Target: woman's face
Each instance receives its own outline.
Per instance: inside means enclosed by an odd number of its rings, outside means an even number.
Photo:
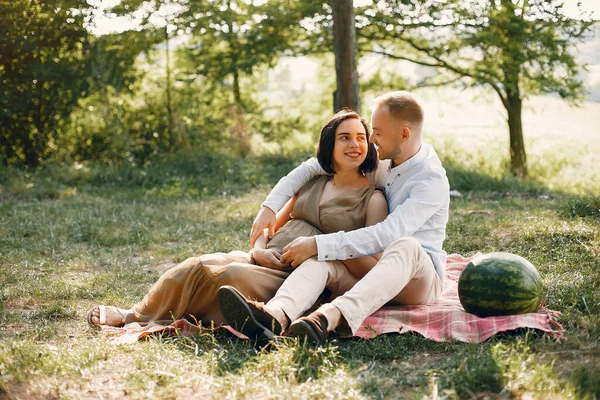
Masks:
[[[350,118],[341,122],[336,129],[335,134],[335,141],[333,153],[333,166],[336,172],[342,169],[359,168],[366,158],[368,151],[368,144],[366,132],[362,123],[357,118]]]

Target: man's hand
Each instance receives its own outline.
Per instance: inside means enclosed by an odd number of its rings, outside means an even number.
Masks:
[[[283,250],[283,254],[281,258],[281,263],[290,264],[294,269],[307,259],[317,254],[318,250],[315,237],[299,237],[286,246]]]
[[[289,265],[284,264],[280,261],[281,255],[279,252],[273,249],[253,249],[252,253],[253,257],[257,264],[261,266],[273,269],[281,269],[286,267]]]
[[[268,237],[269,239],[273,238],[276,221],[276,216],[275,212],[266,206],[262,206],[253,223],[250,235],[250,241],[251,247],[253,247],[257,238],[263,234],[264,230],[268,228]]]

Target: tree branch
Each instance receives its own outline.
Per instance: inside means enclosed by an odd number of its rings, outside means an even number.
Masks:
[[[475,68],[473,72],[465,70],[449,63],[448,61],[438,56],[431,54],[432,50],[418,45],[411,39],[406,37],[406,36],[400,38],[416,50],[427,55],[437,61],[437,66],[448,70],[464,77],[468,77],[482,83],[490,85],[499,96],[504,106],[507,107],[507,101],[506,96],[499,84],[492,79],[490,79],[490,73]]]
[[[439,87],[449,85],[455,83],[459,81],[463,78],[462,76],[458,76],[452,79],[450,79],[438,82],[429,83],[428,81],[438,75],[433,75],[435,76],[427,77],[416,83],[415,87],[419,88],[432,87]]]
[[[417,64],[425,66],[434,67],[441,67],[443,66],[438,63],[431,63],[404,56],[400,56],[381,50],[371,50],[370,53],[382,55],[392,59],[408,61]]]

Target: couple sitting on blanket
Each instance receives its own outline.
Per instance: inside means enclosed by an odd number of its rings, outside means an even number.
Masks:
[[[364,120],[354,112],[339,112],[330,119],[322,130],[316,159],[306,161],[278,183],[262,206],[254,222],[250,237],[253,248],[249,253],[238,251],[205,255],[188,259],[163,274],[142,300],[129,309],[96,305],[88,314],[88,322],[93,325],[122,326],[133,322],[144,323],[155,322],[167,324],[178,318],[196,319],[205,325],[226,323],[250,337],[289,334],[321,343],[344,321],[355,334],[366,317],[386,304],[427,304],[436,301],[441,293],[446,257],[442,249],[449,209],[449,184],[443,167],[433,148],[422,142],[423,110],[417,98],[408,91],[396,91],[375,98],[371,117],[372,135]],[[331,292],[330,300],[308,315],[303,316],[315,303],[326,288]],[[387,201],[381,191],[375,187],[383,187]]]

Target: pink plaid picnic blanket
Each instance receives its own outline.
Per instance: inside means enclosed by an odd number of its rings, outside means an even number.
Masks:
[[[554,338],[562,338],[564,331],[563,327],[553,319],[560,313],[543,308],[535,313],[516,315],[481,318],[465,312],[458,298],[458,280],[461,273],[474,256],[466,258],[454,253],[448,257],[444,284],[441,298],[435,304],[412,306],[386,306],[369,316],[358,330],[356,337],[370,339],[384,333],[397,333],[416,332],[428,339],[440,342],[457,341],[476,343],[483,342],[497,333],[523,328],[529,328],[539,330]],[[130,343],[156,333],[194,336],[205,330],[181,318],[169,326],[154,324],[144,327],[131,326],[127,328],[102,327],[105,334],[116,334],[114,341],[118,343]],[[224,329],[241,338],[248,338],[229,326],[221,326],[217,329]]]
[[[476,343],[483,342],[497,333],[523,328],[530,328],[542,331],[554,338],[561,338],[565,329],[553,319],[560,313],[543,308],[535,313],[481,318],[466,312],[460,303],[458,295],[458,278],[470,260],[476,256],[466,258],[456,254],[448,256],[446,268],[446,276],[441,297],[435,304],[412,306],[387,306],[375,312],[364,321],[356,336],[369,339],[385,333],[397,333],[416,332],[429,339],[440,342],[451,341],[458,341]]]

